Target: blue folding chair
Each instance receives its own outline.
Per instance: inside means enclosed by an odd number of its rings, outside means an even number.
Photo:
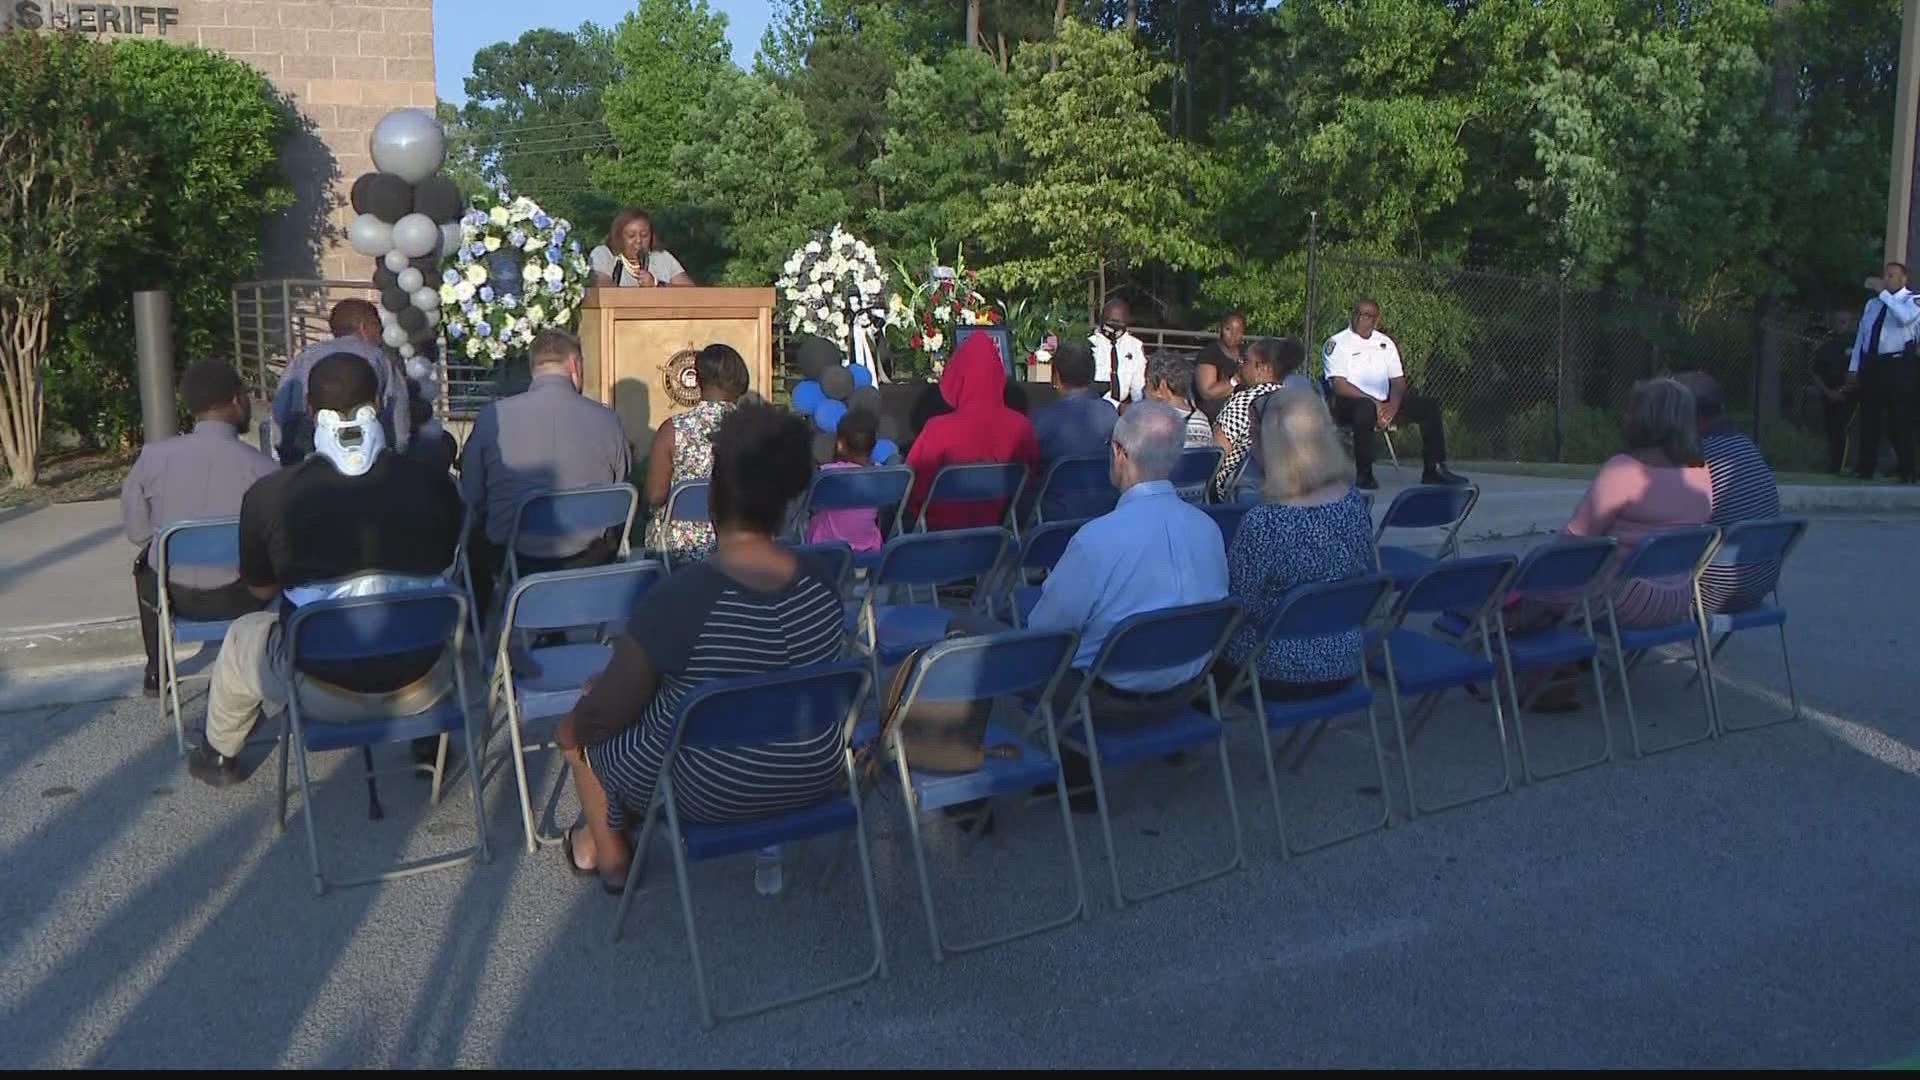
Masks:
[[[824,511],[869,509],[876,513],[884,536],[899,532],[905,504],[913,483],[913,471],[904,466],[853,469],[825,469],[816,471],[796,516],[799,527],[799,538],[804,538],[806,525],[813,514]],[[860,552],[853,555],[855,567],[870,568],[877,560],[878,552]]]
[[[1513,790],[1503,706],[1497,691],[1490,695],[1500,746],[1500,783],[1492,789],[1430,807],[1420,805],[1409,753],[1409,728],[1399,700],[1404,693],[1421,696],[1415,711],[1414,733],[1431,713],[1443,691],[1475,684],[1492,685],[1496,673],[1491,625],[1518,563],[1512,555],[1491,555],[1440,562],[1401,593],[1367,662],[1372,673],[1387,677],[1411,816],[1453,808]],[[1404,626],[1411,615],[1439,615],[1452,611],[1464,613],[1464,637],[1479,635],[1479,652]]]
[[[1703,598],[1696,587],[1696,603],[1700,605],[1709,641],[1717,635],[1709,654],[1714,659],[1736,631],[1775,626],[1779,633],[1783,668],[1792,709],[1787,717],[1744,725],[1730,725],[1719,706],[1717,688],[1713,689],[1714,709],[1721,734],[1759,729],[1801,718],[1801,708],[1794,683],[1785,627],[1787,612],[1781,603],[1777,575],[1767,604],[1764,596],[1754,598],[1754,602],[1737,610],[1705,612]],[[1805,518],[1778,518],[1773,520],[1742,522],[1725,527],[1708,566],[1722,568],[1781,567],[1804,536],[1809,523]]]
[[[796,556],[810,556],[824,560],[828,566],[830,574],[837,587],[844,592],[850,582],[857,556],[849,544],[843,541],[823,541],[815,543],[794,545],[791,549]]]
[[[1322,696],[1301,700],[1265,701],[1257,666],[1273,640],[1318,638],[1347,633],[1363,633],[1392,587],[1384,575],[1371,575],[1341,581],[1297,586],[1285,595],[1223,697],[1235,701],[1242,693],[1249,695],[1258,730],[1284,858],[1312,852],[1385,828],[1390,824],[1391,806],[1385,757],[1374,706],[1374,696],[1364,666],[1350,685]],[[1297,731],[1308,724],[1364,710],[1380,780],[1381,818],[1375,823],[1310,845],[1296,846],[1289,841],[1275,765],[1276,750],[1271,735],[1282,730]]]
[[[629,906],[639,890],[654,826],[664,815],[694,974],[694,986],[703,1026],[712,1028],[717,1018],[734,1019],[808,1000],[886,976],[886,960],[858,783],[850,749],[842,752],[847,787],[811,805],[746,820],[724,823],[682,822],[674,781],[676,758],[683,749],[739,749],[820,737],[827,729],[838,729],[844,744],[864,706],[871,685],[866,667],[851,661],[756,676],[714,681],[695,688],[681,701],[612,926],[612,939],[619,940]],[[703,861],[850,830],[855,834],[874,954],[872,963],[858,975],[734,1012],[713,1009],[695,921],[686,861]]]
[[[169,595],[169,576],[172,570],[182,568],[235,568],[239,561],[238,518],[226,518],[179,522],[163,528],[151,543],[152,565],[157,581],[160,683],[176,733],[179,754],[187,753],[179,694],[180,676],[175,646],[181,643],[222,642],[233,620],[187,620],[174,616]]]
[[[1059,743],[1085,755],[1090,763],[1097,809],[1107,855],[1116,909],[1223,875],[1244,866],[1243,846],[1218,697],[1210,668],[1239,622],[1241,610],[1231,599],[1136,614],[1115,625],[1058,723],[1065,725]],[[1233,840],[1233,857],[1222,867],[1141,894],[1127,894],[1121,884],[1105,770],[1160,760],[1173,753],[1208,745],[1217,745]],[[1093,687],[1116,676],[1157,672],[1192,664],[1202,672],[1183,686],[1166,691],[1167,719],[1125,727],[1100,726],[1092,717],[1089,693]],[[1203,710],[1192,703],[1204,686],[1207,705]]]
[[[961,773],[916,767],[897,728],[887,731],[887,746],[896,763],[925,910],[930,946],[936,964],[952,953],[976,950],[1063,926],[1088,914],[1076,836],[1060,766],[1057,731],[1050,714],[1053,687],[1074,656],[1078,635],[1064,631],[1010,631],[943,642],[922,653],[912,670],[893,716],[908,716],[916,703],[962,703],[1037,695],[1046,741],[1042,749],[990,720],[983,736],[988,755],[978,768]],[[971,942],[949,944],[941,934],[919,821],[920,814],[979,800],[1030,792],[1035,786],[1054,785],[1069,854],[1076,903],[1061,917]]]
[[[1030,523],[1036,525],[1052,520],[1081,519],[1100,516],[1113,510],[1119,496],[1111,482],[1111,463],[1107,454],[1067,457],[1056,460],[1048,466],[1032,504]]]
[[[1592,608],[1595,599],[1606,587],[1616,545],[1612,539],[1562,536],[1534,548],[1523,558],[1507,591],[1510,597],[1550,601],[1567,606],[1567,615],[1553,626],[1515,634],[1507,626],[1503,605],[1494,611],[1496,635],[1511,707],[1523,775],[1529,783],[1561,776],[1612,761],[1613,755],[1604,681],[1598,660],[1600,645]],[[1547,683],[1543,680],[1524,703],[1518,695],[1517,673],[1549,672],[1580,661],[1591,661],[1599,714],[1602,750],[1599,756],[1550,771],[1534,770],[1525,733],[1525,708]],[[1463,641],[1470,630],[1466,616],[1448,611],[1435,619],[1435,629],[1447,636]]]
[[[1201,507],[1207,514],[1212,517],[1221,530],[1224,547],[1230,551],[1237,531],[1248,510],[1254,504],[1240,503],[1221,503]]]
[[[1006,529],[982,528],[899,535],[889,540],[869,578],[869,586],[848,627],[857,645],[870,656],[874,682],[878,685],[880,669],[897,664],[913,651],[945,639],[954,613],[936,603],[880,602],[881,593],[894,589],[930,588],[970,581],[975,583],[975,606],[985,609],[993,581],[1012,543]]]
[[[1030,583],[1029,574],[1050,571],[1063,555],[1072,538],[1089,519],[1048,522],[1029,531],[1022,539],[1016,565],[1009,575],[1010,588],[1008,601],[1014,626],[1024,627],[1029,615],[1041,596],[1042,586]]]
[[[590,628],[602,635],[607,627],[623,627],[644,594],[664,576],[664,569],[653,559],[595,567],[530,574],[519,581],[507,598],[489,692],[489,717],[499,708],[509,733],[527,850],[562,840],[561,834],[541,832],[531,801],[527,770],[527,754],[556,747],[545,724],[565,716],[578,700],[584,683],[604,670],[613,653],[611,644],[603,640],[535,646],[516,656],[511,646],[516,633],[543,634]],[[532,740],[528,728],[541,723],[540,739]],[[550,815],[560,788],[557,783],[546,809]]]
[[[1378,433],[1388,452],[1390,463],[1397,473],[1401,468],[1393,438],[1394,434],[1398,432],[1397,425],[1391,425]],[[1331,411],[1336,398],[1329,376],[1322,375],[1316,382],[1316,386]],[[1340,434],[1350,442],[1352,438],[1352,430],[1343,424],[1338,426]]]
[[[1015,537],[1019,536],[1018,505],[1028,479],[1027,466],[1017,463],[985,463],[945,466],[936,473],[914,524],[915,532],[928,531],[926,519],[928,509],[936,503],[957,502],[1001,502],[1004,507],[1002,521]]]
[[[401,878],[473,860],[489,861],[479,753],[468,709],[464,666],[459,661],[467,619],[466,596],[457,588],[442,586],[396,593],[319,601],[298,608],[286,623],[290,678],[287,693],[288,736],[280,743],[278,826],[283,832],[286,826],[288,757],[296,759],[314,893],[322,894],[332,885],[345,887]],[[322,870],[307,756],[312,753],[357,749],[368,752],[368,785],[372,791],[370,747],[435,735],[443,739],[457,731],[464,737],[474,805],[477,842],[474,847],[413,863],[369,877],[330,883]],[[301,701],[302,672],[314,664],[338,666],[428,650],[450,650],[455,686],[422,712],[338,723],[304,717]],[[437,801],[439,775],[436,767],[435,792]]]
[[[1207,489],[1224,453],[1216,446],[1185,448],[1168,479],[1182,500],[1198,505],[1206,502]]]
[[[519,580],[518,549],[523,538],[565,536],[598,531],[619,530],[617,558],[624,560],[629,555],[631,527],[638,508],[638,490],[630,484],[616,483],[540,494],[521,504],[509,533],[506,562],[507,582],[509,588]]]
[[[1714,698],[1710,651],[1706,645],[1706,627],[1699,614],[1699,580],[1719,544],[1719,530],[1711,525],[1659,531],[1644,538],[1621,565],[1607,594],[1605,621],[1628,718],[1633,751],[1636,758],[1698,743],[1717,736],[1717,706]],[[1651,650],[1690,641],[1699,678],[1707,725],[1701,734],[1647,751],[1642,745],[1630,684],[1631,671]],[[1694,601],[1686,618],[1658,626],[1621,628],[1617,619],[1615,596],[1627,582],[1668,580],[1683,576],[1690,579]]]
[[[1478,486],[1470,485],[1415,485],[1402,490],[1392,499],[1376,531],[1377,562],[1381,571],[1391,577],[1397,589],[1404,589],[1440,561],[1458,554],[1458,533],[1479,498]],[[1384,544],[1384,539],[1389,529],[1444,529],[1444,538],[1434,553],[1430,555],[1402,546]]]
[[[710,522],[710,482],[706,480],[691,480],[674,483],[661,512],[666,522]],[[673,554],[663,529],[661,545],[652,553],[669,572],[673,567]]]

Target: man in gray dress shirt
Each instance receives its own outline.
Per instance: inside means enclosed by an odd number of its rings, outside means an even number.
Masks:
[[[192,365],[182,376],[182,400],[195,419],[193,431],[146,446],[123,483],[120,498],[125,534],[140,550],[132,566],[146,658],[145,691],[150,697],[158,694],[158,583],[148,548],[157,534],[167,526],[182,521],[237,517],[244,494],[256,480],[275,471],[274,461],[241,439],[251,424],[250,397],[242,379],[228,364],[209,359]],[[169,601],[180,617],[202,620],[232,619],[265,606],[240,583],[235,569],[185,568],[170,573]]]
[[[629,481],[630,449],[624,430],[614,410],[581,395],[582,359],[578,338],[555,328],[536,335],[531,347],[531,382],[525,392],[488,404],[479,412],[461,454],[460,487],[475,526],[467,539],[477,609],[485,614],[491,602],[493,579],[505,562],[506,546],[520,507],[531,498],[547,493]],[[583,534],[523,538],[517,548],[522,573],[605,564],[617,557],[618,537],[591,531]]]
[[[351,297],[335,304],[328,315],[331,339],[313,344],[289,360],[272,401],[273,439],[282,465],[297,465],[312,449],[312,425],[307,408],[305,385],[310,369],[320,360],[338,353],[348,353],[365,359],[374,370],[379,393],[377,411],[390,448],[403,452],[408,446],[410,431],[408,384],[385,353],[381,344],[382,327],[378,310],[371,301]]]

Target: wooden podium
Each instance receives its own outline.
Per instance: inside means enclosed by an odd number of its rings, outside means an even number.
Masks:
[[[751,389],[771,398],[774,294],[772,288],[633,287],[590,288],[580,306],[578,331],[583,351],[583,393],[611,406],[620,417],[638,458],[646,453],[653,431],[662,420],[699,400],[693,374],[693,357],[704,345],[719,342],[736,348],[748,366]]]

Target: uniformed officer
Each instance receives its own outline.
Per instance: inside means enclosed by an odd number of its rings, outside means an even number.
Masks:
[[[1103,307],[1100,322],[1090,335],[1089,346],[1093,354],[1095,367],[1094,382],[1107,384],[1106,400],[1122,411],[1128,405],[1144,399],[1146,358],[1142,341],[1130,332],[1130,308],[1124,300],[1113,299]]]
[[[1378,488],[1372,472],[1375,449],[1375,433],[1398,423],[1414,423],[1421,427],[1424,465],[1423,482],[1433,484],[1466,484],[1468,479],[1448,470],[1440,405],[1431,397],[1408,395],[1400,356],[1394,341],[1377,329],[1381,312],[1374,299],[1363,297],[1354,305],[1351,325],[1327,340],[1323,347],[1324,368],[1332,396],[1330,404],[1334,420],[1352,432],[1358,487],[1369,490]]]
[[[1920,374],[1913,348],[1916,332],[1920,332],[1920,303],[1907,287],[1907,270],[1903,263],[1889,262],[1884,267],[1879,294],[1867,302],[1861,317],[1849,365],[1846,387],[1857,392],[1860,411],[1860,446],[1854,475],[1862,479],[1871,479],[1878,461],[1883,426],[1893,444],[1900,481],[1912,483],[1917,479],[1911,414]]]

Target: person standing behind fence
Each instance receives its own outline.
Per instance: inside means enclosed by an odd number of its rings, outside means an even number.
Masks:
[[[350,298],[337,302],[329,312],[328,325],[332,338],[307,347],[289,361],[274,394],[271,410],[274,443],[282,466],[296,465],[313,450],[313,428],[307,407],[306,384],[311,369],[322,359],[342,352],[361,357],[373,368],[378,388],[377,413],[389,446],[404,451],[410,441],[408,383],[396,373],[381,344],[382,327],[378,309],[368,299]]]
[[[1917,480],[1911,417],[1916,389],[1920,384],[1913,347],[1920,317],[1920,303],[1907,287],[1907,268],[1900,262],[1887,262],[1882,275],[1883,289],[1865,305],[1851,355],[1846,387],[1857,392],[1861,412],[1859,456],[1855,468],[1856,478],[1871,479],[1878,465],[1881,433],[1884,427],[1894,448],[1899,479],[1909,484]]]
[[[1438,401],[1428,396],[1408,395],[1400,354],[1394,341],[1378,329],[1380,310],[1375,300],[1364,296],[1355,303],[1350,326],[1326,340],[1322,351],[1331,397],[1330,405],[1335,421],[1351,431],[1357,475],[1356,486],[1368,490],[1378,489],[1372,471],[1377,433],[1404,421],[1420,425],[1423,438],[1423,483],[1458,485],[1469,481],[1447,468],[1442,416]]]
[[[1814,350],[1812,361],[1814,388],[1819,392],[1823,424],[1828,450],[1828,472],[1838,476],[1844,469],[1850,426],[1857,408],[1857,401],[1847,388],[1847,378],[1852,344],[1856,330],[1849,310],[1837,309],[1829,313],[1824,337]]]

